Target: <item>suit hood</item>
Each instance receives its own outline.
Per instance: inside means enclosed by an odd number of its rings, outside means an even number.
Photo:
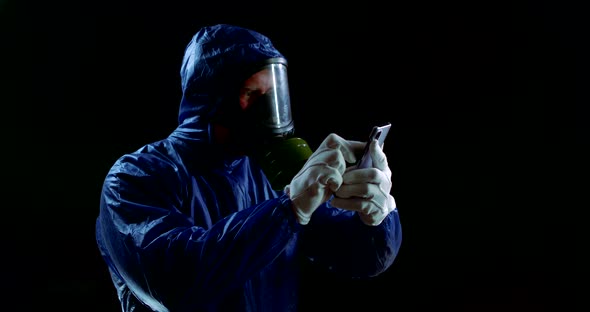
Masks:
[[[284,57],[273,45],[269,38],[255,31],[237,26],[225,24],[202,27],[192,38],[186,47],[180,71],[182,94],[178,118],[179,125],[172,135],[178,138],[200,141],[210,141],[210,125],[212,117],[223,104],[238,107],[238,96],[240,87],[247,77],[254,73],[260,64],[269,58]]]

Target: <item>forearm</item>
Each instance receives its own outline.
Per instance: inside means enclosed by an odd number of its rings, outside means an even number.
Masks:
[[[312,259],[315,264],[337,273],[354,277],[365,277],[378,275],[389,268],[398,254],[401,242],[401,226],[397,210],[392,211],[379,226],[370,226],[363,223],[356,212],[339,209],[327,205],[317,209],[308,225],[302,233],[303,246],[307,256]]]

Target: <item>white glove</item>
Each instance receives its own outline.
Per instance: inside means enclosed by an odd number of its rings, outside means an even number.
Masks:
[[[362,150],[364,143],[355,141],[348,141],[333,133],[326,137],[317,149],[310,157],[292,180],[290,184],[285,187],[285,192],[289,195],[293,205],[293,209],[299,223],[304,225],[308,223],[313,213],[317,207],[329,199],[342,183],[342,175],[345,171],[347,166],[346,162],[352,163],[356,162],[355,151]]]
[[[392,186],[391,177],[392,174],[388,164],[386,156],[376,141],[372,141],[370,147],[370,152],[373,163],[373,168],[358,169],[354,167],[349,167],[343,175],[342,186],[334,193],[335,197],[330,201],[333,206],[348,210],[357,211],[363,223],[367,225],[374,226],[379,225],[385,218],[388,214],[396,208],[396,204],[394,199],[390,192]]]

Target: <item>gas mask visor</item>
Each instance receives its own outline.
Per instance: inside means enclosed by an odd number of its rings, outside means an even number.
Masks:
[[[283,58],[272,58],[265,61],[259,71],[265,71],[266,82],[268,89],[257,97],[252,106],[249,114],[253,114],[252,118],[256,121],[258,130],[264,132],[266,137],[281,137],[291,135],[294,131],[294,124],[292,118],[287,70],[287,61]]]
[[[254,122],[257,133],[253,136],[262,139],[259,145],[254,144],[252,138],[245,137],[244,142],[248,142],[250,147],[255,149],[254,155],[274,189],[282,190],[293,178],[313,152],[305,140],[295,136],[294,125],[292,117],[287,70],[287,61],[283,58],[271,58],[266,60],[253,76],[257,86],[264,86],[259,93],[254,92],[255,99],[245,112],[249,117],[244,119]],[[242,131],[242,135],[248,135],[247,131]]]

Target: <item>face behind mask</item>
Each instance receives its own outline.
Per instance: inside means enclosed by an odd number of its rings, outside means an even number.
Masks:
[[[294,135],[294,123],[292,119],[286,60],[282,58],[273,58],[267,60],[251,78],[247,80],[241,93],[240,103],[244,110],[241,122],[248,123],[240,127],[242,131],[238,134],[240,142],[248,152],[260,165],[271,183],[276,190],[282,190],[302,167],[312,153],[311,149],[306,141]]]

